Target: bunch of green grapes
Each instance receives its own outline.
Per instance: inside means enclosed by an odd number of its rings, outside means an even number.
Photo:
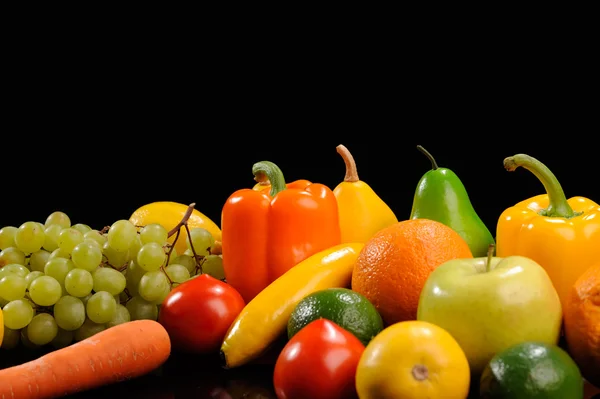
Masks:
[[[66,213],[57,211],[50,214],[44,224],[28,220],[19,227],[7,226],[0,229],[0,305],[4,317],[4,337],[1,348],[11,349],[21,345],[32,348],[50,345],[55,348],[61,348],[91,336],[105,329],[131,320],[148,319],[157,320],[161,303],[174,287],[204,272],[224,281],[222,257],[210,252],[215,242],[214,237],[204,228],[188,229],[187,250],[182,254],[177,254],[173,244],[169,243],[167,230],[160,223],[137,227],[128,220],[119,220],[99,231],[81,223],[73,224]]]

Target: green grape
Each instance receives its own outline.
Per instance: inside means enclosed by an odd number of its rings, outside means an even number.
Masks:
[[[24,328],[20,330],[20,341],[22,346],[28,349],[35,349],[39,348],[39,346],[30,341],[27,335],[27,328]]]
[[[111,265],[118,268],[128,263],[129,259],[129,251],[120,252],[111,247],[108,241],[103,245],[103,254],[105,257],[107,262]]]
[[[29,296],[34,303],[41,306],[52,306],[59,300],[62,295],[62,288],[60,283],[53,277],[45,275],[39,277],[32,281],[29,287]]]
[[[0,251],[0,265],[16,264],[25,265],[25,261],[26,257],[25,253],[16,247],[9,247]]]
[[[15,274],[8,274],[0,279],[0,296],[8,301],[12,301],[23,298],[25,294],[27,287],[27,282],[25,277],[22,277]]]
[[[86,318],[86,307],[80,298],[69,295],[65,295],[58,300],[53,308],[54,317],[58,326],[62,329],[69,331],[74,331],[82,326]]]
[[[139,266],[136,262],[132,260],[127,267],[125,275],[126,279],[126,287],[129,293],[134,296],[138,294],[138,286],[142,276],[147,272]]]
[[[129,255],[128,260],[135,260],[137,255],[137,254],[143,245],[139,234],[138,233],[132,243],[132,244],[129,249],[128,253]]]
[[[85,224],[79,223],[75,224],[70,227],[73,228],[79,231],[84,235],[90,231],[92,230],[91,227]]]
[[[72,260],[63,258],[54,258],[49,260],[46,264],[44,268],[44,274],[54,278],[62,285],[64,284],[66,276],[69,272],[75,268],[75,266]]]
[[[146,300],[139,296],[135,296],[127,302],[126,307],[130,314],[130,320],[138,320],[147,319],[156,321],[158,317],[158,306]]]
[[[90,294],[94,286],[94,282],[92,274],[88,271],[84,269],[79,268],[75,268],[70,270],[65,277],[64,284],[65,289],[68,294],[77,297],[84,297],[89,294]]]
[[[59,224],[52,224],[48,226],[44,229],[45,236],[45,240],[42,248],[50,252],[54,251],[58,248],[59,236],[64,227]]]
[[[124,220],[119,220],[113,223],[110,227],[107,234],[107,240],[110,246],[114,249],[119,252],[123,252],[127,251],[132,244],[137,235],[137,229],[134,224],[128,220],[122,219]]]
[[[13,226],[6,226],[1,229],[0,230],[0,250],[3,250],[10,247],[16,247],[15,240],[14,242],[15,233],[17,230],[17,228]]]
[[[58,332],[58,327],[54,317],[50,314],[46,313],[39,313],[33,317],[31,321],[26,328],[27,337],[31,343],[38,346],[42,346],[51,342],[56,336]]]
[[[225,275],[223,265],[223,260],[221,256],[212,254],[207,256],[206,256],[202,265],[202,273],[207,274],[217,279],[221,280],[225,279]]]
[[[156,305],[161,305],[172,289],[171,284],[167,284],[163,289],[161,293],[158,297],[158,298],[150,302]],[[178,285],[178,283],[175,283],[175,285]]]
[[[106,329],[107,328],[105,324],[99,324],[94,322],[87,317],[85,321],[81,327],[74,331],[74,341],[78,342],[86,339]]]
[[[173,264],[166,266],[165,271],[172,282],[178,283],[182,283],[190,278],[190,274],[188,270],[185,266],[178,264]]]
[[[126,277],[120,272],[110,267],[100,267],[95,270],[92,275],[93,277],[93,289],[95,292],[104,291],[108,292],[113,296],[121,293],[126,287]]]
[[[167,242],[168,234],[168,230],[160,224],[156,223],[152,223],[143,227],[140,231],[140,237],[143,245],[152,242],[157,243],[162,246]]]
[[[127,308],[123,305],[119,304],[116,309],[114,317],[106,324],[108,328],[121,324],[128,322],[132,319],[129,312]]]
[[[169,286],[169,282],[167,277],[162,270],[156,270],[147,272],[143,275],[139,283],[138,290],[140,296],[147,301],[152,302],[159,300]]]
[[[45,240],[45,236],[44,229],[40,227],[38,223],[31,221],[29,221],[22,224],[15,233],[14,240],[17,248],[24,253],[29,254],[37,251],[41,249]]]
[[[182,254],[174,258],[173,264],[179,264],[185,266],[188,271],[190,275],[191,275],[195,274],[196,268],[196,263],[193,257],[189,255]]]
[[[45,265],[49,259],[51,255],[49,251],[42,249],[35,252],[30,255],[29,260],[29,266],[30,270],[43,272]]]
[[[28,325],[34,316],[34,310],[29,301],[22,299],[17,299],[19,300],[11,301],[2,308],[4,320],[4,326],[14,330],[22,329]]]
[[[0,268],[0,276],[4,276],[9,274],[13,274],[17,275],[21,277],[25,277],[31,272],[26,267],[21,264],[12,263],[4,266],[5,267]]]
[[[96,242],[100,245],[101,249],[107,241],[106,235],[102,234],[100,231],[93,229],[84,234],[84,240],[92,240]]]
[[[170,245],[166,246],[165,250],[168,255],[169,251],[170,251],[169,259],[168,260],[168,264],[171,264],[176,263],[175,260],[178,256],[178,255],[177,251],[175,247],[169,244]]]
[[[98,244],[94,244],[84,241],[74,247],[71,253],[71,259],[76,267],[92,272],[101,264],[102,260],[102,249],[98,247]]]
[[[7,350],[13,349],[17,347],[20,341],[20,331],[8,328],[9,327],[4,326],[4,336],[0,346],[0,348]]]
[[[44,275],[44,273],[36,270],[29,273],[25,276],[25,279],[27,283],[27,288],[28,290],[30,286],[33,281],[39,277]]]
[[[113,295],[113,299],[114,298],[117,305],[119,305],[121,302],[121,295],[119,294],[115,295]]]
[[[83,243],[93,246],[99,249],[101,252],[102,254],[103,246],[96,241],[96,240],[88,238],[84,238],[83,242],[77,245],[79,245]]]
[[[83,241],[83,233],[76,229],[72,228],[65,228],[60,232],[58,242],[58,247],[67,253],[71,254],[74,247],[78,244]]]
[[[113,317],[116,311],[116,301],[111,293],[104,291],[100,291],[94,293],[88,300],[86,306],[86,313],[88,318],[95,323],[102,324],[109,322]]]
[[[85,296],[80,298],[84,305],[87,306],[87,302],[91,296],[94,294],[92,293],[89,294]]]
[[[51,225],[57,224],[64,228],[68,228],[71,227],[71,221],[69,217],[66,213],[60,211],[56,211],[52,213],[47,217],[47,218],[44,225],[47,227]]]
[[[201,256],[205,256],[210,253],[210,249],[214,244],[215,240],[211,233],[207,230],[203,228],[198,227],[190,229],[190,235],[186,238],[187,248],[189,249],[193,249],[197,255]]]
[[[50,343],[54,349],[59,349],[64,348],[68,346],[73,342],[74,338],[74,332],[72,331],[65,330],[59,327],[57,331],[57,335]]]
[[[164,264],[166,259],[166,255],[163,248],[159,243],[151,242],[143,245],[140,249],[137,254],[137,264],[145,270],[148,271],[156,271]]]
[[[10,301],[7,300],[1,297],[0,298],[0,309],[10,302]]]
[[[51,252],[51,253],[49,257],[48,256],[48,260],[56,258],[59,258],[70,259],[71,257],[70,253],[60,248],[58,248]]]

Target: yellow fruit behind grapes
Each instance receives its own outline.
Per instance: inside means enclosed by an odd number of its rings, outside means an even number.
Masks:
[[[188,205],[170,201],[156,201],[142,206],[133,212],[129,219],[135,226],[144,226],[153,223],[159,223],[169,231],[175,227],[181,220],[188,209]],[[221,231],[219,226],[208,217],[196,209],[194,209],[188,221],[188,227],[190,230],[197,227],[203,228],[209,231],[213,236],[216,241],[221,241]],[[175,248],[178,254],[183,254],[187,248],[187,231],[182,226]],[[176,233],[169,238],[170,244],[175,240]]]

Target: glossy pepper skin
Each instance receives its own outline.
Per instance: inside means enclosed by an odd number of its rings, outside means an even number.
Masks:
[[[338,205],[341,233],[341,239],[343,243],[360,242],[365,242],[378,231],[397,222],[397,217],[390,207],[379,197],[369,184],[359,179],[356,164],[352,155],[346,147],[340,144],[336,148],[337,152],[341,155],[346,167],[345,179],[337,185],[333,191],[338,201]]]
[[[541,194],[520,202],[504,211],[500,216],[497,225],[497,256],[504,257],[515,255],[526,256],[536,261],[546,270],[554,285],[564,307],[572,286],[579,276],[600,258],[600,206],[592,200],[579,196],[567,199],[559,182],[553,173],[541,162],[525,154],[517,154],[504,160],[504,167],[511,172],[521,166],[533,173],[543,184],[547,194]]]
[[[238,290],[247,303],[272,282],[301,261],[318,252],[339,244],[341,239],[337,202],[332,190],[323,184],[302,180],[286,184],[282,172],[278,166],[268,160],[254,164],[252,170],[257,182],[270,181],[269,190],[249,188],[240,189],[230,195],[222,209],[222,255],[226,281]]]

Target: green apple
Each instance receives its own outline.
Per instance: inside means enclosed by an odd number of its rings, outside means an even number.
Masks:
[[[515,344],[525,341],[535,341],[550,344],[558,344],[562,322],[562,308],[557,292],[543,267],[530,258],[521,256],[493,257],[493,244],[487,257],[450,260],[437,267],[429,276],[421,293],[418,306],[417,319],[434,323],[448,331],[458,342],[468,358],[472,374],[478,377],[495,354]]]

